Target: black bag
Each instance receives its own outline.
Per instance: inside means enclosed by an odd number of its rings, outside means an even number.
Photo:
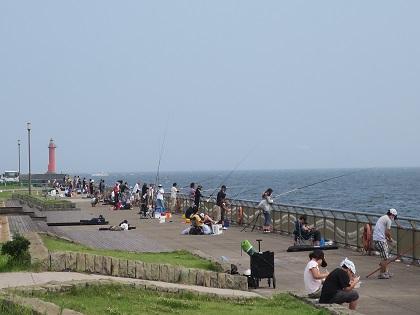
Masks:
[[[204,233],[202,228],[201,227],[193,226],[190,229],[189,234],[192,235],[203,235]]]

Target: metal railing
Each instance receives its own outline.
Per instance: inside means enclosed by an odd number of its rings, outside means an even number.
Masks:
[[[364,227],[367,223],[375,224],[377,220],[382,214],[311,207],[283,204],[272,204],[272,217],[273,233],[293,234],[295,222],[301,214],[306,214],[309,224],[314,225],[321,233],[325,239],[332,240],[336,243],[345,246],[363,248],[363,243],[362,238]],[[391,250],[395,254],[403,254],[403,256],[413,259],[420,259],[420,231],[417,226],[420,226],[420,219],[405,217],[399,217],[398,221],[402,228],[392,225],[392,234],[397,243]],[[260,210],[257,206],[258,202],[246,200],[229,200],[231,205],[231,211],[226,215],[231,224],[254,225],[258,228],[262,228],[263,218]],[[205,212],[211,215],[215,214],[217,209],[215,198],[208,199],[203,196],[200,206],[200,212]],[[180,195],[178,197],[178,203],[183,210],[190,205],[191,201],[187,195]],[[242,212],[242,218],[239,217]],[[169,198],[169,194],[165,197]]]

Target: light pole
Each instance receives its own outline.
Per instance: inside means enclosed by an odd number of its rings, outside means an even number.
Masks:
[[[17,140],[18,144],[18,168],[19,178],[19,182],[20,184],[21,173],[20,175],[21,171],[21,166],[20,151],[20,139]]]
[[[29,122],[27,122],[28,140],[28,167],[29,165],[28,174],[28,190],[30,196],[31,194],[31,152],[30,143],[30,139],[31,123]]]

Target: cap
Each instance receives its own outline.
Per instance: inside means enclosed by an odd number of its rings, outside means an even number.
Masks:
[[[325,268],[326,266],[327,268],[327,263],[325,259],[324,252],[322,250],[316,249],[311,253],[309,254],[309,258],[312,259],[314,258],[318,260],[318,259],[322,259],[321,267]]]
[[[396,209],[392,208],[388,210],[388,213],[394,215],[395,219],[397,217],[397,213],[398,214]]]
[[[251,274],[251,269],[247,269],[244,271],[244,275],[246,276],[250,276]]]
[[[161,183],[160,185],[159,183],[158,187],[162,187]]]
[[[346,257],[340,264],[340,266],[345,266],[349,269],[350,269],[353,274],[356,274],[356,269],[354,263]]]
[[[204,216],[204,213],[200,213],[200,217],[203,218],[204,218],[205,214]]]

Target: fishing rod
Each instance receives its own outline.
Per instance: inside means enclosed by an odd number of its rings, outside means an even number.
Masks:
[[[353,172],[347,173],[332,177],[321,180],[316,182],[299,187],[296,188],[273,196],[273,198],[276,198],[280,196],[286,195],[293,192],[309,187],[322,183],[335,179],[351,175],[359,172],[364,171],[364,169],[362,170],[355,171]]]
[[[158,183],[159,185],[159,179],[160,167],[165,145],[167,132],[169,121],[169,116],[168,114],[168,118],[166,122],[164,133],[164,135],[160,150],[159,155],[157,170],[155,181],[155,187]]]
[[[222,185],[226,182],[229,178],[237,169],[249,156],[254,150],[257,146],[257,144],[255,144],[247,153],[235,166],[225,177],[220,184],[210,195],[207,200],[207,203],[210,199],[215,193],[219,188]]]
[[[403,253],[398,255],[394,258],[390,260],[386,263],[384,267],[388,266],[390,263],[394,262],[399,259],[406,254],[410,252],[420,245],[420,242],[418,242],[414,245],[408,250]],[[379,267],[366,276],[366,278],[368,278],[372,275],[381,270],[382,267]]]
[[[216,178],[221,176],[221,175],[219,172],[218,174],[210,176],[211,177],[206,177],[202,180],[197,181],[199,182],[202,184],[202,183],[210,181]],[[190,187],[190,184],[189,184],[185,186],[183,186],[179,189],[185,189]]]
[[[241,190],[241,191],[235,194],[230,197],[231,199],[241,195],[245,193],[247,193],[255,190],[255,188],[251,188],[249,189]]]

